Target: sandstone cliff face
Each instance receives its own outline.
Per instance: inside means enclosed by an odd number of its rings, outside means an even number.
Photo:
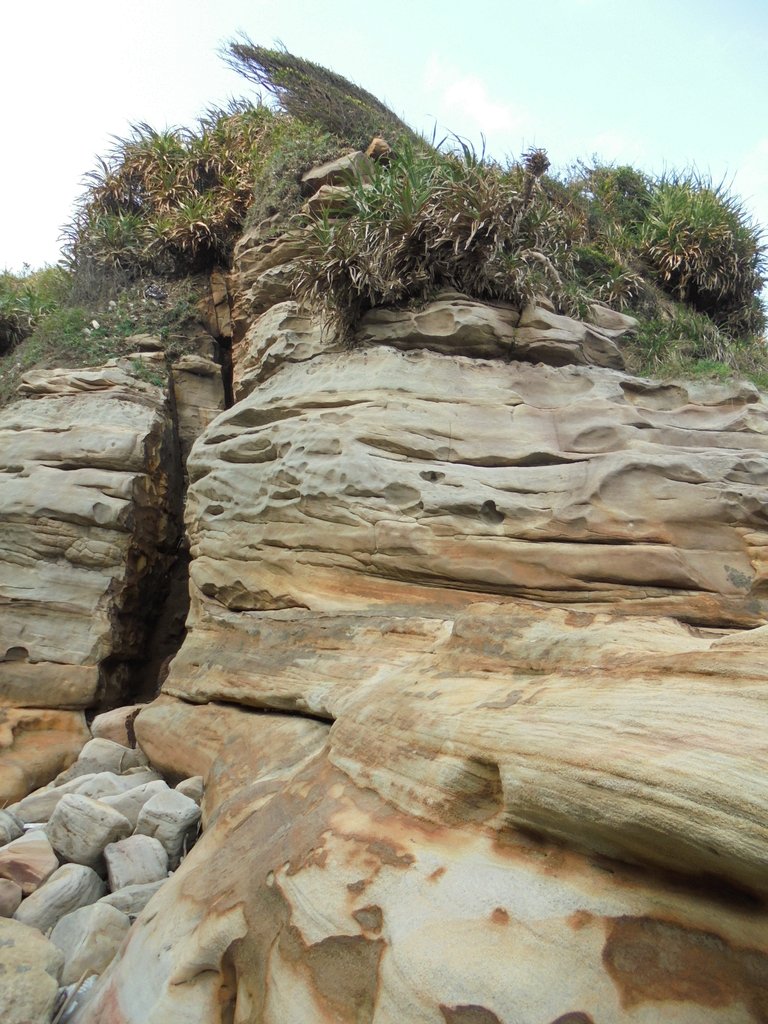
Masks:
[[[186,527],[191,556],[189,629],[157,699],[139,712],[132,727],[151,764],[171,781],[204,776],[203,838],[139,916],[117,957],[77,1015],[78,1024],[652,1024],[745,1024],[768,1021],[768,758],[764,739],[768,725],[768,403],[751,385],[644,381],[623,373],[622,339],[632,320],[596,306],[587,324],[556,316],[544,302],[520,311],[445,292],[423,309],[371,311],[361,323],[357,347],[344,350],[289,297],[300,234],[261,245],[246,235],[230,285],[231,320],[222,277],[215,279],[209,316],[222,336],[234,333],[233,405],[224,412],[215,365],[202,352],[178,363],[165,390],[144,383],[119,366],[33,375],[26,386],[34,397],[0,415],[3,486],[0,492],[0,738],[4,800],[16,799],[67,766],[88,736],[82,712],[127,686],[131,664],[145,655],[153,592],[177,544],[176,499],[187,476]]]
[[[157,622],[182,536],[183,458],[199,432],[224,405],[219,369],[210,359],[189,355],[173,368],[173,389],[156,386],[136,377],[134,360],[120,360],[96,369],[35,371],[26,376],[21,390],[26,399],[0,411],[0,769],[0,802],[6,805],[45,783],[72,762],[89,736],[83,710],[115,703],[143,684],[141,669],[152,656],[150,637]]]
[[[124,666],[141,655],[143,639],[136,613],[137,602],[147,598],[151,585],[166,571],[179,533],[172,506],[174,487],[173,431],[163,392],[114,366],[98,370],[41,372],[28,376],[25,390],[34,400],[16,403],[0,413],[0,701],[6,732],[0,780],[0,800],[9,803],[44,783],[73,760],[89,735],[80,709],[92,706],[107,688],[119,694]],[[30,729],[47,734],[45,743],[26,735]],[[36,749],[21,756],[21,747]]]
[[[516,318],[452,295],[426,311],[370,315],[357,349],[342,352],[287,297],[295,237],[259,248],[246,239],[235,285],[235,404],[212,423],[190,453],[187,524],[192,556],[190,629],[158,699],[136,719],[137,737],[153,764],[169,776],[205,775],[204,838],[142,914],[85,1012],[84,1021],[414,1024],[600,1024],[618,1021],[735,1024],[768,1020],[768,964],[766,774],[768,405],[752,386],[648,382],[615,370],[625,322],[596,310],[593,325],[556,322],[545,308]]]
[[[293,606],[330,610],[396,603],[417,606],[463,605],[487,593],[607,610],[668,615],[702,625],[758,625],[768,610],[765,493],[768,476],[767,406],[751,385],[650,384],[613,371],[440,356],[424,350],[403,354],[383,345],[346,352],[323,352],[316,334],[316,354],[296,359],[295,327],[290,324],[286,362],[220,418],[199,442],[190,460],[189,530],[194,554],[193,577],[196,590],[235,610]],[[268,353],[274,367],[279,343],[273,340]]]

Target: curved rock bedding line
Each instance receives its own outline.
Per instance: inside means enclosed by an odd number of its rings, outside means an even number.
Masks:
[[[479,820],[496,830],[520,826],[587,850],[696,875],[712,875],[768,893],[768,752],[768,627],[731,635],[706,634],[677,622],[568,611],[517,602],[472,605],[453,620],[319,614],[300,610],[265,614],[210,611],[202,628],[194,630],[173,665],[164,691],[188,701],[214,701],[321,716],[332,720],[329,758],[361,786],[369,786],[404,812],[445,825]],[[177,773],[202,771],[197,761],[170,753],[179,747],[166,736],[170,711],[162,702],[143,711],[138,720],[139,738],[153,761]],[[212,705],[199,713],[199,723],[220,715]]]
[[[236,611],[296,607],[339,611],[381,606],[458,607],[477,600],[477,592],[636,614],[670,615],[700,625],[755,626],[765,621],[768,536],[768,406],[752,386],[724,384],[656,385],[610,370],[490,362],[423,352],[403,354],[381,346],[344,353],[324,353],[297,365],[290,362],[214,422],[191,453],[188,522],[193,551],[192,578],[197,591]]]

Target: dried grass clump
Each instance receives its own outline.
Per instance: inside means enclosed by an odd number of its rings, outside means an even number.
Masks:
[[[419,141],[414,132],[382,102],[370,93],[329,69],[294,55],[284,49],[271,49],[256,45],[246,35],[231,42],[222,53],[224,60],[241,75],[267,92],[285,112],[307,125],[314,125],[348,145],[364,149],[375,135],[382,136],[391,141],[409,139],[415,143]]]

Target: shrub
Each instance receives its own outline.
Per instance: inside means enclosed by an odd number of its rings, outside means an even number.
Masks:
[[[754,333],[764,328],[765,322],[758,295],[765,282],[766,249],[760,229],[751,220],[740,201],[724,189],[691,174],[663,178],[653,190],[639,234],[641,252],[653,268],[663,288],[675,298],[706,314],[731,334]]]
[[[62,268],[47,267],[38,271],[15,275],[9,272],[0,273],[0,355],[8,351],[30,334],[42,318],[67,298],[71,285],[70,277]]]
[[[640,264],[637,243],[637,234],[650,198],[652,183],[648,177],[632,167],[579,163],[572,170],[563,190],[565,197],[562,201],[570,204],[582,228],[581,238],[574,237],[574,262],[576,282],[588,296],[620,309],[636,308],[646,296],[645,268]]]
[[[93,274],[94,267],[102,273],[135,276],[144,273],[174,274],[195,272],[227,258],[250,205],[257,158],[276,116],[266,108],[238,102],[225,111],[212,109],[200,120],[196,130],[174,128],[158,131],[145,124],[136,125],[127,139],[117,139],[110,155],[89,176],[73,222],[65,229],[65,259],[80,274]]]
[[[685,306],[667,302],[667,314],[641,319],[636,335],[625,343],[624,350],[628,360],[628,367],[632,372],[660,377],[674,376],[727,378],[736,376],[749,378],[764,389],[768,380],[766,365],[766,345],[763,339],[752,336],[735,339],[721,329],[705,314],[699,313]]]
[[[338,139],[314,126],[307,125],[288,115],[274,117],[268,137],[254,159],[252,190],[252,201],[245,220],[247,227],[269,220],[265,234],[276,235],[286,229],[306,199],[301,183],[302,175],[312,167],[337,157],[344,146]]]
[[[581,201],[585,209],[589,235],[593,239],[616,233],[617,229],[627,233],[626,238],[628,242],[632,232],[643,220],[650,203],[653,183],[647,175],[628,165],[615,166],[596,163],[591,166],[579,162],[570,174],[570,191],[576,201]]]

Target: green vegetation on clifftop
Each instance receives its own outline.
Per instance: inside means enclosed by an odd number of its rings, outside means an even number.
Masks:
[[[543,149],[502,166],[454,137],[437,144],[420,138],[377,98],[332,72],[281,50],[270,50],[243,39],[230,43],[224,58],[267,96],[263,101],[234,100],[227,109],[211,109],[191,128],[156,129],[136,124],[89,176],[65,238],[63,266],[20,276],[0,274],[0,355],[14,350],[0,365],[0,402],[7,399],[20,373],[33,364],[85,365],[124,352],[130,334],[157,329],[160,311],[143,297],[142,282],[159,278],[175,290],[187,276],[227,265],[243,225],[257,226],[265,240],[289,228],[305,230],[307,240],[296,293],[350,339],[360,316],[373,306],[425,302],[439,289],[449,287],[481,299],[523,304],[543,294],[563,313],[583,316],[595,301],[632,313],[640,321],[636,337],[625,344],[630,370],[656,376],[741,374],[766,387],[765,312],[760,297],[766,278],[766,240],[739,200],[721,186],[691,173],[653,177],[633,167],[579,164],[562,176],[552,176]],[[302,214],[307,196],[300,177],[311,167],[369,143],[373,135],[383,135],[392,147],[387,159],[348,179],[346,200]],[[173,301],[161,313],[173,317]]]

